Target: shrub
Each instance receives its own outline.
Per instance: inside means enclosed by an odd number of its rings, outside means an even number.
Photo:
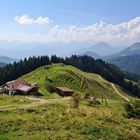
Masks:
[[[51,93],[52,93],[56,91],[56,87],[52,84],[51,83],[47,83],[46,86],[47,90]]]
[[[130,118],[135,118],[140,119],[140,100],[136,100],[136,101],[131,102],[133,103],[126,103],[125,105],[125,109],[127,113],[127,116]]]
[[[89,99],[90,98],[90,94],[89,93],[85,93],[84,98],[85,99]]]
[[[75,92],[72,96],[73,102],[73,108],[78,108],[79,106],[80,98],[81,98],[80,94],[76,93]]]

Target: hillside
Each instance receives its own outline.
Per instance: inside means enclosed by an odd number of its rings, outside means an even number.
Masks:
[[[140,75],[140,55],[132,55],[130,56],[125,56],[119,57],[109,60],[109,62],[114,64],[118,66],[125,71],[135,74]]]
[[[28,81],[30,83],[36,83],[39,85],[40,89],[39,88],[40,93],[44,94],[45,95],[51,96],[52,94],[49,93],[46,88],[48,84],[50,84],[49,80],[50,78],[52,82],[50,83],[53,84],[55,86],[66,86],[72,89],[77,92],[79,92],[84,95],[87,93],[88,93],[98,98],[100,98],[103,96],[104,98],[113,99],[123,99],[118,95],[117,95],[111,84],[105,80],[100,78],[99,75],[95,74],[87,73],[80,70],[76,68],[71,66],[67,66],[62,64],[54,64],[56,65],[52,65],[41,67],[21,77],[20,79],[24,79]],[[120,87],[116,86],[121,93],[127,95]]]
[[[128,119],[125,111],[124,106],[125,100],[121,97],[125,95],[125,98],[134,100],[136,99],[129,96],[118,86],[108,82],[99,75],[95,74],[89,73],[84,72],[74,67],[69,65],[59,64],[54,64],[52,65],[44,66],[37,69],[19,78],[24,79],[31,83],[37,83],[40,87],[39,91],[46,96],[41,98],[31,97],[1,96],[0,97],[0,140],[10,139],[11,140],[23,140],[27,139],[40,140],[48,139],[53,140],[86,140],[84,139],[91,140],[97,139],[110,140],[125,139],[129,140],[133,139],[138,140],[140,137],[139,131],[140,127],[140,121],[136,119]],[[94,96],[98,98],[105,97],[107,104],[99,99],[101,103],[100,105],[90,105],[88,101],[81,97],[79,108],[74,110],[72,107],[72,102],[71,97],[60,97],[54,93],[49,93],[45,87],[50,83],[56,86],[66,86],[80,93],[81,95],[85,95],[85,93],[89,93]]]
[[[107,63],[100,59],[95,60],[95,59],[89,56],[83,55],[85,56],[81,56],[73,55],[74,56],[64,58],[58,57],[56,55],[52,55],[50,59],[48,56],[45,56],[31,57],[27,59],[21,60],[13,64],[10,64],[3,68],[1,68],[0,77],[0,83],[1,85],[9,81],[15,80],[16,79],[28,73],[33,71],[42,66],[49,65],[55,63],[62,63],[64,64],[73,66],[85,72],[95,73],[100,75],[105,78],[105,79],[122,87],[127,90],[134,96],[140,97],[140,90],[139,86],[134,85],[129,82],[128,81],[134,81],[136,82],[140,79],[130,74],[128,74],[124,72],[114,65]],[[126,81],[127,80],[124,79],[129,79]]]
[[[50,140],[95,140],[99,139],[104,140],[140,140],[140,134],[139,132],[140,128],[140,120],[136,119],[129,119],[126,117],[126,113],[123,106],[125,104],[119,100],[118,101],[112,100],[107,100],[108,104],[107,106],[103,103],[97,106],[90,106],[87,101],[81,99],[79,108],[74,110],[71,106],[72,102],[71,100],[61,100],[62,98],[56,100],[54,99],[42,99],[47,101],[43,104],[38,105],[38,102],[32,101],[34,103],[27,105],[27,101],[22,96],[22,99],[14,97],[8,96],[6,100],[4,96],[4,98],[0,98],[0,101],[9,100],[5,107],[0,107],[0,140],[45,140],[43,139]],[[17,107],[11,108],[15,103]],[[25,104],[23,101],[25,100]]]

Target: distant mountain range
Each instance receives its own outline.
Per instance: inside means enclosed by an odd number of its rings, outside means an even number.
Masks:
[[[122,69],[131,73],[135,74],[140,75],[140,43],[138,42],[125,49],[119,53],[118,53],[113,56],[113,55],[105,59],[109,62],[114,64],[118,66]]]
[[[90,41],[81,41],[61,42],[44,43],[36,42],[28,43],[17,41],[8,42],[6,41],[0,41],[0,66],[2,66],[8,63],[10,63],[14,61],[14,60],[10,58],[19,59],[21,59],[26,57],[42,55],[46,55],[51,56],[52,54],[56,54],[57,56],[66,57],[70,56],[74,54],[81,55],[86,55],[94,57],[96,59],[100,58],[106,61],[117,65],[124,70],[135,74],[139,74],[140,75],[139,69],[139,65],[140,61],[139,62],[140,48],[140,43],[138,42],[128,47],[118,46],[111,46],[108,44],[104,42],[95,42],[88,40]],[[7,56],[9,57],[4,57]]]
[[[120,50],[118,48],[118,50],[113,47],[110,46],[106,43],[103,42],[96,44],[89,47],[90,48],[85,48],[77,51],[77,52],[74,53],[80,55],[85,54],[93,57],[98,59],[99,58],[116,65],[118,66],[125,71],[135,74],[140,75],[140,42],[135,43],[119,52],[116,52]]]
[[[140,55],[134,54],[136,55],[124,56],[119,57],[109,60],[109,62],[114,64],[118,66],[125,71],[127,71],[134,74],[140,75]]]
[[[54,42],[48,43],[34,42],[28,43],[30,42],[24,42],[14,41],[10,42],[4,41],[0,41],[0,55],[2,55],[17,59],[25,58],[26,57],[42,55],[47,55],[51,56],[52,54],[56,54],[58,56],[68,56],[72,55],[75,51],[80,49],[85,48],[88,46],[94,45],[92,44],[95,42],[91,41],[85,41],[83,42],[73,41],[65,43],[66,42]]]
[[[0,41],[0,55],[2,55],[10,57],[16,59],[20,59],[25,57],[42,55],[46,55],[46,54],[50,56],[50,55],[55,54],[62,57],[69,56],[73,54],[86,54],[94,56],[92,57],[100,58],[104,56],[111,55],[116,53],[120,51],[121,49],[117,47],[113,47],[104,42],[98,42],[100,43],[95,42],[88,40],[90,41],[79,41],[63,42],[59,41],[61,42],[42,43],[38,42],[27,43],[18,41],[6,42],[8,41]]]
[[[93,52],[99,55],[100,56],[107,56],[113,54],[114,54],[118,51],[114,50],[116,49],[110,46],[106,43],[104,42],[102,42],[95,45],[92,45],[92,46],[86,49],[90,50],[90,52]]]
[[[0,56],[0,67],[2,67],[7,64],[10,63],[14,62],[14,59],[4,56]]]
[[[71,54],[72,56],[72,54],[81,55],[87,55],[92,57],[96,59],[100,58],[102,57],[98,54],[94,52],[89,49],[84,49],[86,48],[78,50],[77,50]]]
[[[78,50],[74,52],[73,53],[73,54],[77,54],[81,55],[85,54],[91,56],[95,58],[101,58],[101,59],[107,56],[113,55],[121,51],[122,50],[121,47],[115,47],[111,46],[104,42],[100,42],[100,43],[95,44],[88,47],[88,46],[82,49]]]
[[[4,56],[0,56],[0,62],[8,64],[6,63],[10,63],[14,61],[14,59]]]
[[[139,54],[140,56],[140,42],[138,42],[131,45],[131,46],[125,49],[116,55],[119,56],[129,56]]]

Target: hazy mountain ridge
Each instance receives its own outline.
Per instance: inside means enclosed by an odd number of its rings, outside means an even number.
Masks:
[[[119,53],[118,52],[118,56],[129,56],[137,54],[140,54],[140,42],[137,42],[133,44]]]
[[[6,64],[11,63],[15,60],[6,56],[0,56],[0,63],[2,64]]]
[[[51,56],[53,54],[55,54],[59,56],[69,56],[73,54],[73,52],[82,48],[84,48],[88,46],[90,46],[95,43],[91,41],[80,42],[76,41],[66,42],[58,41],[60,42],[41,43],[43,42],[26,42],[14,41],[10,42],[4,41],[0,41],[0,55],[8,56],[9,57],[19,59],[26,57],[42,55],[46,55]]]
[[[118,66],[125,71],[135,74],[140,75],[140,55],[132,55],[130,56],[125,56],[119,57],[109,60],[109,62],[114,64]]]
[[[108,60],[109,62],[114,64],[118,66],[122,69],[131,73],[135,74],[140,75],[140,70],[139,72],[140,68],[140,43],[138,42],[131,45],[131,46],[125,49],[119,53],[115,55],[110,57],[110,59],[108,56]]]
[[[61,42],[62,41],[56,42],[45,43],[39,42],[26,42],[14,41],[10,42],[4,41],[0,41],[0,55],[8,56],[9,57],[19,59],[26,57],[42,55],[46,55],[46,54],[50,56],[50,55],[55,54],[58,56],[63,56],[63,57],[72,55],[73,54],[80,54],[78,55],[88,54],[92,56],[93,57],[101,58],[103,56],[110,55],[118,52],[121,49],[115,49],[118,47],[113,47],[104,42],[96,42],[88,40],[89,41],[79,41]]]
[[[116,50],[112,47],[106,43],[104,42],[100,42],[102,43],[99,43],[90,47],[89,50],[96,53],[97,54],[101,56],[107,56],[113,54],[117,53],[116,52]]]

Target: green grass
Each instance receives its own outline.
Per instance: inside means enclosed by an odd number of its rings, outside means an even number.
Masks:
[[[140,120],[136,119],[128,119],[124,107],[124,101],[114,90],[109,82],[103,79],[100,79],[98,75],[84,72],[71,66],[67,66],[60,64],[56,64],[58,65],[53,65],[41,67],[32,72],[20,77],[20,79],[24,79],[31,83],[37,83],[39,86],[39,92],[43,94],[43,98],[62,98],[55,93],[49,93],[46,88],[46,85],[51,83],[55,86],[66,86],[83,95],[87,93],[98,98],[104,97],[108,99],[107,100],[108,105],[101,103],[101,105],[95,105],[89,106],[89,103],[85,99],[81,98],[79,109],[72,109],[72,100],[63,101],[65,100],[49,102],[41,106],[29,108],[21,109],[7,110],[7,107],[0,109],[0,140],[98,140],[96,139],[105,140],[140,140]],[[30,102],[31,102],[23,97],[15,96],[0,96],[0,105],[2,106],[6,105],[7,106],[21,106]],[[135,98],[130,97],[125,90],[120,87],[115,85],[119,92],[130,99],[135,100]]]
[[[89,106],[86,101],[82,100],[80,103],[79,109],[75,109],[71,108],[71,101],[65,101],[50,103],[38,107],[27,109],[14,110],[8,111],[0,111],[0,140],[40,140],[70,140],[95,140],[99,139],[104,140],[140,140],[140,120],[129,119],[125,117],[125,111],[123,107],[123,102],[119,101],[112,100],[108,100],[108,107],[104,104],[97,106]]]
[[[89,93],[89,94],[98,98],[101,98],[102,96],[105,98],[111,99],[115,99],[122,100],[122,98],[118,95],[116,93],[112,87],[110,83],[105,80],[100,79],[97,74],[87,73],[82,71],[76,68],[71,66],[67,66],[62,64],[55,64],[53,65],[41,67],[32,72],[25,75],[20,78],[20,79],[24,79],[28,81],[30,83],[37,83],[39,86],[39,92],[43,94],[43,95],[47,95],[47,97],[58,97],[57,94],[50,94],[46,88],[46,84],[48,84],[50,83],[49,79],[51,79],[54,86],[64,86],[68,87],[72,89],[76,92],[78,92],[84,95],[84,94]],[[122,94],[127,94],[126,90],[125,92],[121,87],[118,87],[120,92],[124,93]]]
[[[23,97],[19,96],[10,96],[4,95],[0,95],[0,107],[3,106],[11,104],[14,105],[19,105],[31,103],[29,102],[31,101]]]

